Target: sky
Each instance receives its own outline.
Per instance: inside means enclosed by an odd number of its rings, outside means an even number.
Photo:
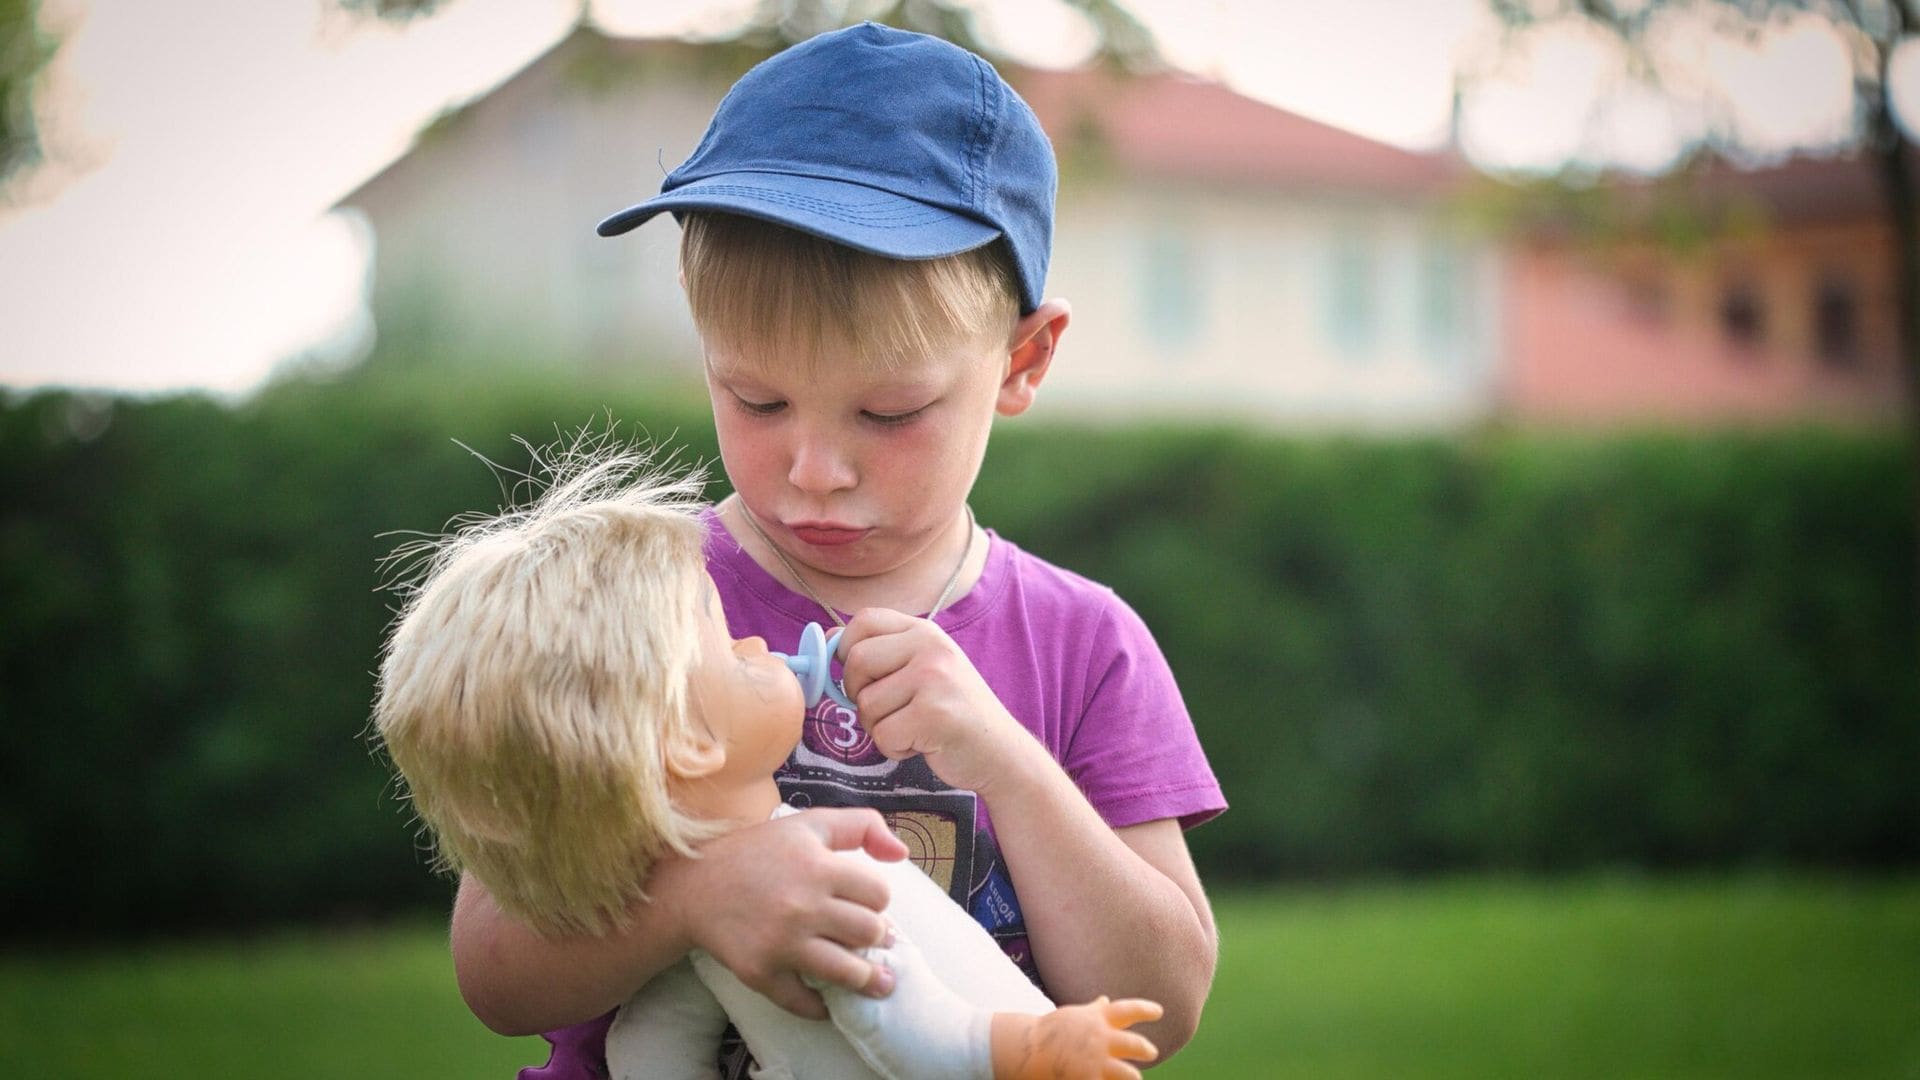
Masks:
[[[45,0],[44,22],[62,42],[40,97],[50,162],[0,201],[0,289],[8,334],[0,349],[0,387],[74,386],[124,392],[195,390],[242,396],[286,361],[349,362],[373,340],[364,300],[372,238],[361,220],[330,207],[406,150],[414,134],[442,110],[484,93],[557,43],[577,16],[577,0],[445,0],[436,15],[401,25],[343,12],[333,0],[196,0],[193,19],[153,0]],[[1608,94],[1623,78],[1617,52],[1595,33],[1553,32],[1520,53],[1500,49],[1482,0],[1129,0],[1174,63],[1278,106],[1408,149],[1435,150],[1448,140],[1456,71],[1476,72],[1459,131],[1461,147],[1484,167],[1538,171],[1581,156],[1651,171],[1670,163],[1685,134],[1714,119],[1652,92]],[[1834,144],[1850,121],[1845,47],[1822,26],[1790,22],[1751,42],[1684,28],[1668,41],[1686,70],[1727,87],[1741,106],[1730,119],[1745,141],[1765,152]],[[1064,65],[1084,56],[1093,39],[1079,16],[1047,0],[980,0],[981,31],[1019,61]],[[718,33],[754,6],[751,0],[680,3],[595,0],[593,18],[615,35]],[[1920,88],[1920,56],[1896,56],[1896,86]]]

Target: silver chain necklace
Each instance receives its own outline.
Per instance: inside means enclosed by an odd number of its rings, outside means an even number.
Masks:
[[[835,609],[819,596],[779,548],[775,545],[742,502],[736,502],[740,515],[809,598],[826,612],[836,626],[844,629],[846,624]],[[960,559],[935,602],[924,618],[930,621],[946,607],[968,561],[973,548],[976,524],[970,505],[965,505],[968,524],[967,542]]]

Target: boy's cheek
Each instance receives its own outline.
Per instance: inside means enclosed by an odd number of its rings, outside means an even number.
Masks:
[[[736,488],[765,471],[772,455],[763,440],[755,439],[750,432],[743,431],[738,420],[724,416],[716,409],[715,426],[723,467]]]

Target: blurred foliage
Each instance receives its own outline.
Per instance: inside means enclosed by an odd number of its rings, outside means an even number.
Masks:
[[[337,0],[341,7],[348,11],[392,21],[404,21],[431,15],[444,6],[445,0]]]
[[[1920,15],[1909,0],[1486,0],[1490,11],[1508,32],[1509,43],[1524,41],[1529,33],[1543,27],[1572,22],[1608,34],[1627,48],[1630,73],[1644,86],[1697,107],[1712,122],[1702,136],[1706,142],[1738,153],[1742,148],[1732,119],[1742,102],[1733,101],[1734,91],[1718,73],[1702,73],[1696,52],[1660,48],[1683,20],[1705,25],[1720,35],[1750,40],[1805,16],[1829,26],[1843,43],[1852,69],[1849,87],[1856,99],[1856,139],[1880,150],[1890,150],[1900,139],[1892,127],[1881,124],[1890,114],[1890,63],[1894,51],[1920,27]]]
[[[706,43],[721,47],[715,54],[736,58],[739,70],[790,45],[831,30],[870,21],[940,37],[988,57],[1004,57],[1004,51],[993,40],[978,33],[974,10],[978,5],[967,0],[757,0],[729,32]],[[1083,15],[1097,39],[1094,61],[1124,72],[1159,68],[1163,62],[1154,35],[1124,4],[1113,0],[1053,0]],[[431,14],[445,7],[451,0],[334,0],[346,10],[402,22]],[[579,21],[584,25],[592,20],[592,0],[581,0]]]
[[[1486,235],[1567,242],[1588,253],[1603,257],[1648,245],[1679,258],[1698,258],[1763,237],[1773,225],[1769,209],[1757,196],[1726,184],[1727,163],[1713,153],[1699,152],[1657,177],[1632,180],[1570,168],[1543,177],[1473,177],[1453,196],[1451,209],[1468,225]]]
[[[1233,430],[1105,430],[1017,423],[996,434],[974,502],[981,519],[1043,556],[1115,586],[1162,640],[1234,810],[1190,835],[1209,880],[1482,868],[1534,870],[1597,866],[1912,866],[1920,862],[1920,754],[1908,478],[1893,436],[1828,432],[1590,437],[1504,434],[1459,440],[1289,440]],[[407,818],[363,736],[387,608],[375,564],[411,530],[437,531],[455,514],[501,506],[503,484],[453,439],[509,468],[526,464],[511,434],[542,442],[603,412],[711,459],[712,425],[697,390],[612,389],[547,380],[362,374],[326,384],[287,380],[237,408],[190,396],[142,401],[45,392],[0,403],[0,587],[10,615],[0,633],[0,714],[12,742],[0,765],[0,883],[15,935],[97,935],[359,914],[446,901],[448,885],[428,878]]]
[[[1697,253],[1706,245],[1753,235],[1766,224],[1761,206],[1712,178],[1756,161],[1742,142],[1735,118],[1754,108],[1716,73],[1702,73],[1694,50],[1667,47],[1676,34],[1705,26],[1720,37],[1748,41],[1807,17],[1828,26],[1843,44],[1852,69],[1847,88],[1854,98],[1853,129],[1844,149],[1864,157],[1877,171],[1890,213],[1912,215],[1915,200],[1905,143],[1892,118],[1889,73],[1892,53],[1920,25],[1909,4],[1885,0],[1488,0],[1489,8],[1504,29],[1503,46],[1457,72],[1456,99],[1499,71],[1501,63],[1539,39],[1543,31],[1571,24],[1593,29],[1622,45],[1630,77],[1604,92],[1613,95],[1650,90],[1706,123],[1677,162],[1655,179],[1614,175],[1609,162],[1568,161],[1554,175],[1481,183],[1469,200],[1476,215],[1507,230],[1562,235],[1603,249],[1624,239],[1651,240],[1681,254]],[[1902,303],[1910,302],[1909,287],[1902,286]]]
[[[1232,432],[1076,433],[1010,430],[997,439],[975,502],[982,515],[1034,550],[1117,587],[1159,634],[1235,810],[1191,837],[1210,874],[1252,877],[1457,867],[1551,869],[1619,863],[1658,867],[1783,861],[1835,865],[1911,862],[1920,850],[1920,800],[1909,765],[1920,757],[1920,692],[1913,657],[1911,484],[1897,439],[1812,432],[1766,435],[1493,436],[1463,441],[1296,442]]]
[[[990,58],[1005,55],[995,42],[978,34],[973,9],[978,5],[962,0],[759,0],[733,40],[768,54],[823,32],[869,20],[946,39]],[[1095,61],[1127,72],[1160,66],[1161,58],[1153,34],[1123,4],[1112,0],[1055,0],[1085,17],[1097,38]]]
[[[0,0],[0,186],[19,171],[40,161],[42,154],[38,123],[34,107],[35,91],[42,71],[56,50],[55,41],[39,26],[39,0]]]

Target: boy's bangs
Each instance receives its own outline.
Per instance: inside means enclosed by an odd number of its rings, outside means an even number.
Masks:
[[[952,347],[1006,338],[1018,316],[1012,274],[999,241],[977,251],[926,261],[895,260],[864,253],[794,230],[735,215],[688,214],[682,248],[682,266],[693,319],[707,345],[754,363],[856,362],[865,367],[893,370]]]

